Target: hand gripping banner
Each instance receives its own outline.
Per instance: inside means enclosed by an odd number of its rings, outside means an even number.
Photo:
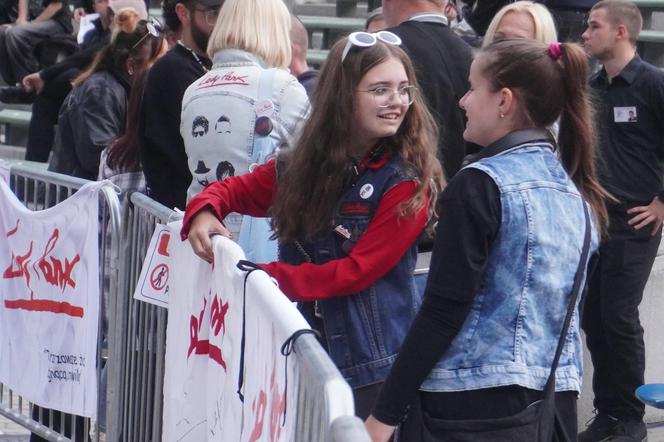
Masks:
[[[235,441],[244,442],[293,440],[296,416],[298,367],[295,357],[287,357],[281,348],[295,332],[309,327],[292,302],[285,297],[266,273],[248,266],[237,267],[244,255],[239,246],[226,238],[216,236],[214,240],[215,259],[214,267],[195,256],[188,242],[170,240],[168,249],[170,278],[169,313],[164,390],[164,441]],[[181,222],[169,224],[172,238],[178,238]]]

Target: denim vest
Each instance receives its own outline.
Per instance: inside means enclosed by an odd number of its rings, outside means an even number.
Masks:
[[[584,236],[584,215],[581,196],[547,142],[528,142],[466,166],[485,172],[495,183],[500,193],[502,219],[499,232],[491,248],[482,282],[468,317],[452,343],[421,386],[421,390],[442,392],[472,390],[510,385],[517,385],[542,391],[549,374],[581,253]],[[577,305],[556,373],[556,391],[579,390],[582,373],[582,346]],[[593,223],[590,256],[598,249],[598,236]]]
[[[353,295],[333,297],[316,303],[317,315],[322,316],[326,347],[331,358],[352,387],[357,388],[383,381],[387,376],[410,325],[421,303],[421,298],[415,289],[413,273],[417,257],[416,241],[392,269],[366,289]],[[340,201],[329,231],[319,239],[309,243],[280,243],[280,261],[296,265],[308,262],[319,264],[345,257],[368,227],[383,195],[397,183],[414,179],[406,174],[406,167],[400,158],[394,158],[378,169],[367,169]],[[311,325],[317,322],[313,314],[312,303],[303,303],[300,310]],[[385,246],[389,247],[389,239],[385,238]]]

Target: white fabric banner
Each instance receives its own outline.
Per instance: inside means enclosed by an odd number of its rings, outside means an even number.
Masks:
[[[287,370],[285,357],[281,353],[281,347],[295,331],[310,328],[294,305],[279,290],[265,272],[258,270],[251,273],[246,284],[246,300],[243,295],[245,275],[236,265],[245,256],[237,243],[222,237],[214,237],[215,260],[214,267],[195,256],[188,242],[170,240],[169,248],[171,274],[164,396],[164,441],[289,441],[293,439],[296,414],[298,369],[295,356],[288,357]],[[181,222],[169,224],[172,238],[178,238]],[[242,353],[243,324],[245,341]]]
[[[31,401],[41,406],[89,417],[95,416],[97,406],[96,357],[99,311],[99,299],[98,192],[103,183],[89,183],[65,201],[49,209],[33,212],[23,206],[4,181],[0,181],[0,381]]]
[[[10,164],[7,162],[0,159],[0,180],[7,182],[5,183],[9,183],[10,179]]]

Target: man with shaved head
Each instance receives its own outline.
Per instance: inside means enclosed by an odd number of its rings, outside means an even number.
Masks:
[[[593,379],[594,405],[598,413],[593,421],[579,436],[579,442],[614,441],[645,441],[648,435],[644,420],[645,406],[635,395],[634,390],[644,383],[645,359],[644,331],[639,318],[639,307],[660,243],[664,218],[664,164],[664,127],[661,122],[664,111],[664,72],[640,58],[636,50],[636,42],[642,27],[642,18],[639,8],[632,1],[602,0],[593,6],[590,12],[587,29],[582,35],[586,52],[601,63],[603,67],[589,80],[595,94],[598,139],[599,175],[602,185],[617,199],[607,203],[609,219],[607,231],[600,246],[596,270],[590,279],[583,309],[582,323],[593,364]]]
[[[309,67],[307,61],[307,51],[309,42],[307,30],[301,21],[296,15],[291,15],[291,27],[290,32],[292,59],[289,67],[292,75],[295,76],[305,89],[309,97],[312,93],[318,80],[319,72]]]

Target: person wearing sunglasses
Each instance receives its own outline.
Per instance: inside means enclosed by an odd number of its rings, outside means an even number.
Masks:
[[[436,157],[437,134],[434,121],[418,91],[413,66],[394,35],[358,33],[333,45],[321,71],[319,83],[313,97],[311,114],[293,148],[280,151],[278,158],[256,167],[251,173],[212,184],[190,201],[185,214],[182,236],[189,239],[195,252],[206,261],[213,260],[210,233],[230,234],[222,222],[231,211],[263,217],[270,212],[280,251],[279,261],[258,264],[278,282],[280,288],[291,300],[299,302],[299,307],[311,326],[321,334],[324,347],[354,391],[356,414],[365,419],[395,358],[406,332],[420,305],[420,296],[415,286],[413,273],[417,256],[416,241],[424,229],[431,229],[436,219],[433,203],[443,186],[442,168]]]
[[[153,19],[149,21],[139,19],[138,13],[134,9],[128,8],[119,11],[115,16],[116,28],[110,44],[102,49],[90,67],[73,81],[73,89],[66,98],[60,112],[58,122],[59,130],[55,142],[53,155],[49,164],[49,170],[92,180],[96,179],[102,150],[121,134],[124,130],[127,101],[135,76],[163,54],[166,46],[158,22]]]
[[[212,67],[212,62],[206,52],[208,41],[214,27],[223,0],[164,0],[162,4],[163,16],[168,27],[178,33],[177,44],[151,68],[146,82],[144,97],[141,105],[140,154],[150,197],[170,208],[184,209],[186,202],[186,193],[192,178],[187,162],[183,138],[180,134],[180,121],[183,97],[186,89]]]

